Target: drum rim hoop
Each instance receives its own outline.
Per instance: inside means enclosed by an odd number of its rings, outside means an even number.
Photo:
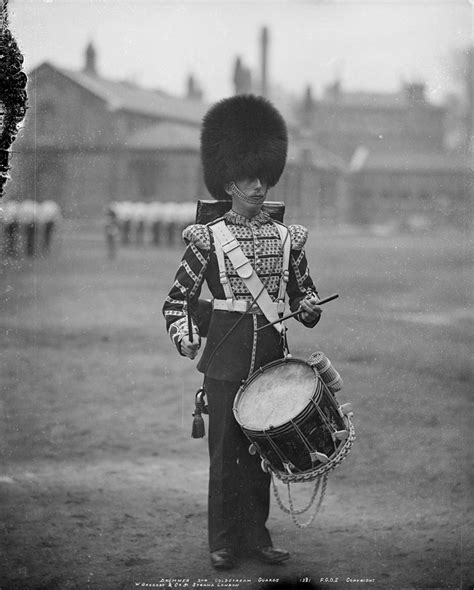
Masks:
[[[242,384],[239,388],[235,396],[233,403],[233,413],[236,420],[240,427],[248,432],[261,433],[277,431],[282,427],[284,427],[292,420],[297,420],[301,413],[305,411],[311,403],[315,395],[318,393],[318,389],[321,382],[320,376],[315,366],[310,364],[307,360],[293,357],[285,357],[272,361],[261,367],[251,374]],[[311,395],[308,399],[307,403],[293,418],[288,418],[286,422],[275,426],[270,429],[269,428],[256,430],[249,428],[243,424],[239,418],[239,414],[237,405],[247,387],[263,373],[267,370],[275,366],[286,364],[291,362],[305,365],[311,369],[315,377],[313,390]]]

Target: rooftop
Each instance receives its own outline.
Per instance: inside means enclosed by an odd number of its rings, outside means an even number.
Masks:
[[[468,172],[470,168],[467,157],[461,155],[442,152],[425,153],[411,152],[395,152],[383,153],[370,151],[364,147],[360,147],[355,151],[351,164],[351,169],[355,172],[373,171],[438,172]]]
[[[140,87],[129,82],[110,80],[86,71],[74,71],[47,63],[43,64],[57,71],[105,102],[110,110],[125,111],[160,118],[170,119],[200,126],[203,117],[209,105],[201,101],[172,96],[160,90],[149,89]]]
[[[143,130],[138,131],[130,137],[126,144],[128,147],[139,150],[188,150],[199,151],[200,147],[200,133],[198,128],[194,128],[187,125],[176,123],[163,122]]]

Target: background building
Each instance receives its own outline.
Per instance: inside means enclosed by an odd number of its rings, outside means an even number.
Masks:
[[[398,93],[344,92],[341,81],[337,81],[326,89],[320,100],[313,100],[311,90],[307,90],[300,113],[301,119],[312,131],[322,145],[347,159],[351,158],[358,145],[364,145],[370,150],[397,152],[397,151],[434,152],[444,150],[444,143],[446,108],[428,103],[425,93],[425,85],[421,83],[405,84]]]
[[[364,92],[345,92],[339,80],[327,88],[320,100],[314,99],[309,87],[298,111],[301,123],[315,141],[343,158],[349,165],[348,181],[350,188],[348,219],[356,223],[391,223],[429,225],[440,222],[447,222],[464,225],[470,218],[472,203],[472,172],[468,164],[467,150],[450,150],[446,142],[449,114],[446,107],[430,104],[426,98],[425,85],[421,83],[404,84],[399,93],[383,94]]]
[[[32,198],[40,202],[53,196],[67,217],[95,217],[102,214],[108,200],[189,200],[193,195],[202,196],[204,189],[199,160],[199,127],[207,105],[193,94],[184,98],[172,97],[161,91],[144,90],[128,82],[111,81],[97,74],[96,57],[93,45],[86,48],[84,70],[77,72],[68,70],[45,62],[29,74],[29,106],[24,129],[16,145],[17,153],[12,163],[15,182],[11,186],[14,198]]]
[[[270,199],[286,201],[289,220],[302,215],[311,223],[407,223],[413,215],[419,224],[430,224],[434,221],[464,223],[471,218],[472,192],[472,170],[469,165],[466,136],[455,132],[452,110],[428,102],[423,82],[404,84],[398,93],[345,92],[340,81],[336,81],[317,99],[309,86],[301,99],[272,84],[268,66],[269,34],[263,27],[260,38],[260,70],[256,74],[237,56],[232,73],[235,94],[252,92],[266,96],[281,110],[288,124],[290,140],[288,164],[279,184],[272,190]],[[85,49],[83,71],[72,71],[50,63],[43,63],[29,74],[29,107],[23,131],[16,144],[9,194],[19,200],[29,198],[40,202],[53,198],[60,205],[65,217],[98,218],[111,201],[178,202],[209,198],[203,180],[199,154],[199,137],[202,118],[209,106],[196,79],[188,76],[185,97],[172,96],[161,90],[144,89],[128,81],[111,81],[98,73],[96,49],[90,43]],[[464,141],[454,149],[449,144],[459,135]]]

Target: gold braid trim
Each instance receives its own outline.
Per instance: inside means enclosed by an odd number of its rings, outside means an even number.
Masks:
[[[183,239],[186,244],[191,243],[195,245],[199,248],[205,250],[210,250],[211,244],[210,240],[209,231],[206,225],[198,224],[194,224],[185,228],[182,234]]]
[[[291,240],[291,249],[296,250],[302,250],[304,247],[308,237],[309,232],[307,228],[303,226],[294,224],[288,226],[289,231]]]

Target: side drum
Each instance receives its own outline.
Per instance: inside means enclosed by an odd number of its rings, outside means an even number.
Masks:
[[[271,363],[254,373],[240,388],[236,396],[233,409],[236,420],[251,443],[249,452],[258,452],[263,460],[262,464],[270,467],[276,474],[284,477],[310,474],[337,456],[349,434],[344,417],[334,396],[328,389],[314,366],[301,359],[285,358]]]

